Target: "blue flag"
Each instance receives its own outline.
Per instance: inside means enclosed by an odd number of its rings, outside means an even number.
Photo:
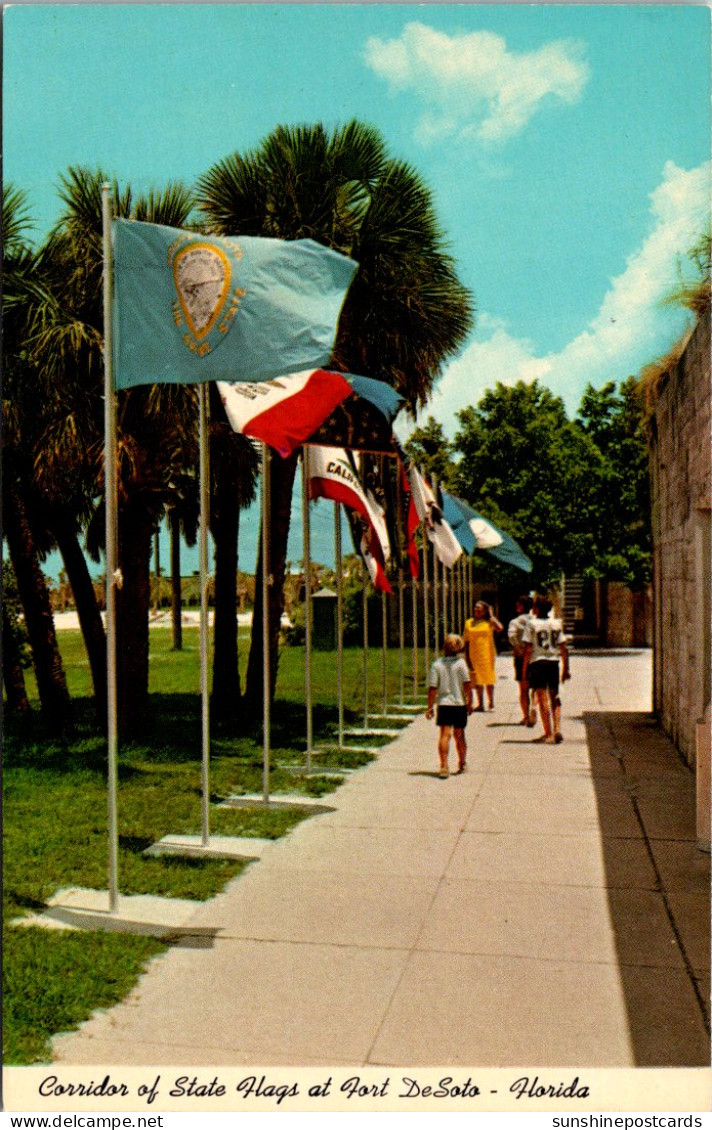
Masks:
[[[114,262],[114,382],[117,389],[155,383],[201,383],[213,380],[258,382],[329,363],[342,304],[357,267],[356,262],[311,240],[288,241],[255,237],[218,237],[135,221],[115,220],[112,225]]]
[[[460,499],[441,489],[444,516],[451,526],[458,540],[468,555],[478,550],[485,550],[503,562],[514,566],[526,572],[531,572],[533,567],[531,561],[512,537],[489,520],[485,518]]]

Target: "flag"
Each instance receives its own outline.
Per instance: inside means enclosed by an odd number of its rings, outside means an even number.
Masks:
[[[413,500],[419,519],[423,522],[428,538],[433,545],[439,559],[447,568],[452,568],[464,550],[446,520],[432,490],[427,482],[411,462],[408,467],[408,474]]]
[[[516,567],[526,572],[532,572],[532,563],[515,540],[489,520],[485,518],[460,499],[442,490],[444,515],[464,549],[469,555],[479,549],[488,551],[499,560]]]
[[[138,221],[116,220],[112,223],[114,267],[114,382],[117,389],[156,383],[201,383],[214,380],[261,381],[328,363],[344,298],[357,267],[357,263],[311,240],[288,241],[255,237],[218,237]]]
[[[340,503],[347,509],[356,548],[361,555],[377,590],[392,593],[385,571],[385,566],[390,557],[390,546],[384,512],[372,493],[362,485],[353,456],[347,450],[320,446],[309,446],[309,494],[312,499],[325,498]]]
[[[415,532],[419,525],[421,520],[417,510],[408,475],[410,460],[398,438],[394,432],[393,437],[393,444],[397,459],[397,471],[400,487],[399,498],[402,526],[405,537],[405,550],[408,561],[409,569],[412,578],[417,579],[420,574],[420,558],[418,549],[415,539]]]
[[[380,554],[380,548],[378,539],[375,535],[373,528],[361,519],[362,533],[359,549],[362,558],[371,578],[375,590],[393,596],[393,591],[386,574],[383,560]]]
[[[420,524],[420,520],[404,465],[399,458],[398,465],[398,472],[401,484],[401,502],[406,544],[406,551],[411,577],[417,579],[420,572],[420,561],[418,549],[415,540],[415,532]]]
[[[324,444],[332,441],[336,447],[344,446],[337,441],[342,433],[330,437],[329,423],[339,409],[349,405],[350,418],[371,420],[370,426],[390,439],[392,421],[403,402],[402,397],[384,382],[364,377],[319,369],[300,372],[261,382],[218,382],[217,387],[229,421],[234,430],[263,441],[285,458],[304,442]],[[350,447],[359,447],[359,435],[350,435]]]

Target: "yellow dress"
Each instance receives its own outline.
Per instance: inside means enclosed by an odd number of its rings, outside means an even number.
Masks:
[[[494,643],[494,632],[490,621],[484,620],[467,619],[463,636],[471,668],[472,685],[493,686],[496,680],[495,665],[496,650]]]

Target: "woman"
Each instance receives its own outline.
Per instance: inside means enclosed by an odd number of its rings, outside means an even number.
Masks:
[[[495,634],[501,631],[503,626],[496,618],[491,607],[485,601],[478,601],[474,607],[473,618],[467,620],[463,634],[465,645],[465,657],[472,676],[471,680],[477,696],[477,704],[476,711],[484,711],[484,691],[486,687],[489,710],[494,710],[494,685],[496,680],[495,665],[496,652],[494,640]]]

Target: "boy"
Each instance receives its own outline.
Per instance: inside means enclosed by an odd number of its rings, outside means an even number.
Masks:
[[[536,721],[536,711],[530,704],[529,682],[523,678],[524,646],[524,629],[531,616],[532,598],[528,595],[521,595],[516,602],[516,617],[509,622],[508,629],[508,637],[513,651],[515,678],[519,685],[519,699],[523,717],[519,725],[534,726]]]
[[[445,637],[442,657],[434,661],[430,671],[428,704],[425,718],[432,718],[436,699],[438,704],[436,722],[439,728],[438,749],[440,763],[439,778],[449,777],[448,759],[450,739],[453,732],[458,756],[458,774],[466,770],[466,757],[467,749],[465,735],[468,714],[472,712],[472,689],[468,667],[461,654],[464,646],[461,636],[450,634]]]
[[[527,679],[537,701],[545,733],[535,741],[546,743],[559,743],[563,740],[560,728],[561,702],[559,695],[559,658],[561,662],[561,682],[567,681],[570,677],[567,643],[561,619],[550,618],[552,603],[546,598],[536,597],[533,602],[532,617],[524,629],[524,650],[523,678]]]

